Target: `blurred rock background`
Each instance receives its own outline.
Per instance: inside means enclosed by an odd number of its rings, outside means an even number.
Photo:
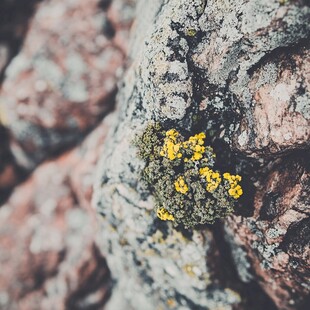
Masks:
[[[107,308],[115,310],[130,309],[266,309],[309,310],[310,277],[309,170],[309,92],[310,84],[309,29],[310,10],[308,1],[246,0],[239,4],[232,1],[140,0],[0,0],[0,310],[67,309],[103,309],[108,301]],[[202,122],[197,128],[210,132],[222,166],[232,165],[244,175],[246,192],[236,215],[203,230],[183,235],[164,223],[159,223],[151,212],[153,204],[139,183],[138,175],[141,166],[129,141],[151,120],[167,121],[185,128],[193,126],[193,116],[199,112]]]
[[[97,225],[95,209],[90,205],[95,168],[109,125],[109,119],[102,120],[114,106],[117,83],[125,67],[129,29],[133,20],[134,6],[133,1],[64,1],[60,0],[44,1],[17,1],[5,0],[0,2],[0,65],[1,79],[0,102],[0,199],[2,205],[0,212],[0,309],[101,309],[109,295],[111,287],[110,275],[103,255],[96,240]]]

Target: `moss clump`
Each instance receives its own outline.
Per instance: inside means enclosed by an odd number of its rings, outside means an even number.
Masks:
[[[157,123],[148,125],[144,132],[136,139],[135,143],[139,149],[138,155],[147,163],[142,173],[142,178],[148,185],[156,200],[156,213],[161,220],[167,220],[172,221],[177,225],[182,225],[186,228],[192,227],[202,224],[209,224],[214,223],[215,219],[225,217],[233,212],[236,201],[243,193],[240,185],[238,184],[241,180],[241,176],[237,175],[233,175],[227,172],[223,174],[216,170],[213,170],[216,155],[211,147],[206,145],[206,137],[205,133],[196,134],[186,139],[176,129],[171,129],[167,131],[163,130],[160,124]]]

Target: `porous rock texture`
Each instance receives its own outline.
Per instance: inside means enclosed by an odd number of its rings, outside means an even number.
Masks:
[[[26,182],[16,187],[9,200],[0,209],[0,309],[6,310],[55,309],[101,309],[106,301],[111,287],[109,273],[104,257],[99,248],[96,239],[97,225],[95,209],[91,207],[92,186],[95,172],[95,165],[107,131],[109,118],[94,130],[81,145],[72,151],[66,153],[54,161],[47,162],[40,166]]]
[[[125,58],[127,37],[131,19],[132,1],[115,0],[111,6],[106,1],[92,0],[87,1],[77,0],[72,1],[52,0],[46,0],[40,4],[33,19],[22,49],[9,65],[6,71],[0,95],[1,120],[9,130],[12,137],[11,150],[19,166],[29,171],[47,157],[80,140],[83,135],[95,126],[111,107],[112,98],[116,88],[116,82]],[[127,13],[122,15],[120,11]]]
[[[244,179],[244,196],[238,208],[239,216],[233,216],[223,224],[227,243],[230,247],[240,279],[246,283],[253,281],[259,283],[280,309],[299,309],[305,305],[309,291],[307,275],[309,271],[309,223],[307,198],[310,190],[306,165],[309,146],[309,69],[310,8],[306,1],[250,0],[239,1],[197,0],[158,0],[150,2],[140,0],[137,4],[137,18],[134,24],[129,54],[130,65],[122,81],[117,99],[118,105],[117,116],[106,141],[98,169],[98,176],[93,199],[102,218],[102,237],[109,267],[117,284],[107,309],[242,309],[240,296],[213,273],[211,255],[219,244],[214,246],[214,229],[209,227],[200,230],[183,232],[175,229],[168,222],[160,222],[153,211],[154,201],[139,177],[144,164],[137,157],[137,150],[131,141],[152,121],[159,121],[168,126],[192,131],[203,130],[219,155],[220,166],[236,170]]]

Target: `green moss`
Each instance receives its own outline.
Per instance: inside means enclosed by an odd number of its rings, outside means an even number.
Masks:
[[[215,162],[215,157],[212,147],[206,145],[205,140],[206,137],[204,133],[197,134],[187,139],[174,129],[164,131],[160,124],[156,123],[154,124],[149,124],[141,135],[136,138],[135,144],[138,148],[138,154],[146,163],[144,170],[142,172],[142,179],[148,186],[155,198],[156,202],[155,210],[161,220],[171,220],[176,225],[182,225],[187,228],[194,227],[201,224],[212,223],[218,218],[222,218],[230,214],[234,211],[234,206],[238,198],[242,195],[242,191],[241,187],[238,183],[242,177],[232,175],[226,172],[223,176],[219,171],[213,170]]]

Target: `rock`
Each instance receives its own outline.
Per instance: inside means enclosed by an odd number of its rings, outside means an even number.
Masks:
[[[22,49],[7,68],[0,97],[2,113],[5,117],[5,123],[12,136],[11,150],[19,165],[30,172],[39,162],[80,140],[85,133],[94,127],[111,107],[116,86],[117,77],[121,72],[126,52],[126,40],[132,17],[132,0],[121,0],[113,1],[113,5],[106,7],[104,12],[100,7],[101,0],[75,1],[64,2],[60,0],[42,1],[33,19]],[[114,10],[121,10],[127,13],[122,16]]]
[[[16,0],[3,0],[0,4],[0,82],[2,81],[4,69],[12,58],[18,51],[23,40],[25,34],[28,28],[29,20],[35,10],[37,3],[41,0],[31,0],[23,2]]]
[[[7,203],[0,208],[0,309],[101,309],[110,291],[109,273],[105,260],[97,245],[96,239],[97,223],[94,210],[90,204],[96,162],[108,128],[108,119],[94,130],[82,144],[72,151],[66,153],[57,159],[43,164],[38,168],[26,182],[16,187]]]
[[[0,89],[2,83],[4,71],[6,67],[18,51],[28,28],[29,21],[34,11],[39,0],[31,0],[23,2],[12,0],[3,0],[0,4]],[[6,120],[5,112],[3,110],[0,103],[0,204],[7,199],[13,186],[21,180],[22,174],[19,168],[16,164],[9,147],[9,137],[8,130],[5,129],[3,125]]]
[[[136,11],[132,0],[110,0],[71,1],[49,0],[41,3],[34,17],[22,50],[7,69],[0,97],[1,140],[0,149],[0,189],[6,192],[19,181],[18,168],[30,172],[42,161],[61,152],[80,140],[98,124],[113,104],[117,81],[119,90],[116,111],[76,149],[38,167],[24,184],[17,187],[8,201],[0,210],[0,309],[7,309],[73,309],[102,308],[108,296],[110,287],[109,272],[102,253],[105,253],[116,286],[106,309],[156,310],[161,309],[274,309],[267,295],[276,303],[279,309],[292,310],[305,308],[310,289],[307,267],[309,263],[309,108],[309,61],[310,9],[306,1],[246,0],[241,4],[233,1],[175,0],[137,1]],[[139,175],[145,164],[137,158],[137,150],[132,141],[152,120],[193,134],[204,130],[218,155],[219,165],[236,171],[243,177],[244,195],[236,214],[222,223],[193,230],[177,229],[155,217],[153,197]],[[0,70],[7,65],[9,45],[0,41]],[[101,218],[100,236],[96,238],[96,220],[90,202],[91,198]],[[135,13],[136,19],[133,25],[127,54],[129,31]],[[94,195],[92,190],[95,169],[97,173]],[[255,289],[255,284],[264,289],[266,295]],[[232,270],[230,255],[235,265],[237,273]],[[101,148],[100,163],[95,167]],[[256,290],[249,294],[245,287]],[[106,139],[107,126],[111,129]]]
[[[153,211],[154,203],[151,194],[141,181],[140,174],[144,164],[137,157],[137,151],[132,142],[136,135],[141,133],[150,121],[159,121],[166,125],[195,133],[199,130],[207,132],[211,142],[224,141],[225,149],[220,149],[220,156],[228,167],[238,170],[242,175],[242,167],[264,163],[265,173],[278,182],[281,171],[272,170],[277,162],[273,159],[269,165],[270,156],[275,155],[284,164],[287,156],[298,149],[308,148],[308,126],[305,91],[298,92],[298,86],[307,87],[308,65],[303,55],[308,55],[308,47],[304,43],[310,32],[309,24],[310,8],[301,1],[282,4],[278,1],[245,1],[241,4],[231,1],[200,1],[171,0],[148,3],[138,0],[137,17],[131,39],[129,57],[131,63],[123,79],[118,97],[118,116],[105,143],[104,151],[100,160],[94,198],[98,211],[102,216],[102,238],[108,262],[117,286],[107,307],[111,309],[122,309],[125,304],[128,309],[211,309],[217,307],[225,309],[242,308],[238,294],[223,285],[215,273],[211,278],[212,262],[209,253],[214,251],[212,229],[208,228],[192,232],[177,231],[168,223],[159,221]],[[229,244],[237,244],[233,251],[245,265],[237,268],[243,281],[260,283],[270,297],[284,309],[291,304],[297,305],[303,301],[307,288],[295,288],[298,296],[285,292],[294,289],[296,281],[301,280],[304,286],[306,274],[302,266],[300,276],[292,269],[285,269],[291,256],[302,258],[294,246],[295,235],[306,235],[305,223],[298,223],[307,216],[303,212],[295,211],[285,221],[281,211],[275,211],[281,234],[276,237],[272,237],[274,226],[269,232],[256,215],[248,218],[235,217],[226,224]],[[287,210],[295,201],[288,193],[290,188],[300,197],[305,175],[290,182],[288,176],[280,196]],[[245,201],[251,202],[251,195],[257,191],[255,197],[268,195],[270,185],[262,171],[258,176],[261,186],[256,188],[249,176],[245,175],[245,181],[252,190],[244,193]],[[258,224],[261,240],[257,245],[266,257],[256,254],[247,238],[252,239],[253,233],[247,228],[240,231],[234,226],[234,222],[246,226],[249,221],[254,229]],[[297,232],[280,246],[273,238],[280,238],[289,224],[295,224],[290,229]],[[259,265],[266,262],[275,269],[275,280]],[[293,135],[276,140],[273,135],[281,135],[284,131]],[[233,151],[238,151],[236,167],[232,165]],[[271,74],[264,74],[267,65],[272,67]],[[272,103],[277,104],[277,109],[267,104],[273,95]],[[184,264],[193,272],[189,278]],[[285,58],[277,59],[277,54],[282,51]],[[267,141],[262,144],[260,136],[267,136]],[[283,284],[286,288],[271,286],[276,283]],[[212,278],[215,287],[206,280]],[[292,67],[285,68],[290,59]],[[284,93],[282,84],[288,85]],[[258,208],[257,197],[254,208]],[[258,121],[266,121],[263,126]],[[250,213],[253,205],[249,204]],[[291,280],[284,281],[285,276]]]
[[[112,298],[108,305],[108,309],[121,309],[125,307],[132,309],[193,309],[221,307],[224,309],[231,309],[240,302],[240,296],[232,290],[222,285],[216,276],[212,276],[208,254],[214,252],[212,235],[210,231],[196,232],[186,237],[166,223],[161,223],[152,211],[153,201],[139,180],[142,163],[137,159],[136,150],[131,143],[133,139],[155,115],[160,118],[182,119],[186,113],[192,94],[191,83],[186,62],[186,54],[189,48],[186,40],[180,37],[176,29],[171,28],[171,18],[175,24],[194,24],[202,5],[199,0],[190,4],[185,1],[171,1],[163,8],[161,2],[155,2],[151,5],[138,4],[138,19],[135,25],[135,33],[130,56],[135,59],[126,75],[119,97],[119,116],[105,145],[106,149],[102,156],[94,200],[98,206],[98,211],[102,216],[102,239],[104,240],[108,263],[117,282]],[[170,68],[173,78],[165,80],[166,73]],[[176,51],[174,45],[182,44],[180,50]]]
[[[310,134],[310,109],[309,105],[310,81],[310,57],[309,48],[302,46],[297,50],[293,50],[291,54],[284,51],[278,53],[278,59],[274,61],[264,59],[259,68],[255,70],[247,87],[253,95],[252,100],[252,105],[251,120],[244,118],[241,122],[241,126],[234,138],[236,148],[249,156],[270,158],[297,149],[309,148]]]
[[[251,278],[256,277],[264,289],[272,298],[280,309],[301,309],[303,304],[310,291],[308,269],[310,262],[310,245],[309,232],[310,228],[309,215],[309,200],[310,180],[308,156],[300,160],[293,158],[280,163],[269,175],[261,187],[257,190],[254,200],[254,215],[250,217],[233,216],[226,221],[226,229],[227,239],[231,246],[233,254],[236,249],[242,249],[244,260],[240,260],[241,254],[234,255],[236,264],[242,279],[247,273]],[[254,276],[249,270],[253,270]]]
[[[260,2],[252,1],[246,1],[242,6],[232,1],[226,1],[224,6],[220,1],[208,1],[207,8],[199,21],[200,40],[194,41],[194,46],[188,58],[192,64],[196,83],[193,88],[201,109],[205,111],[205,116],[209,121],[209,127],[216,131],[215,135],[219,137],[220,133],[225,130],[221,138],[231,145],[233,149],[256,158],[276,156],[293,149],[309,147],[309,109],[307,103],[309,99],[309,47],[306,41],[309,36],[310,28],[308,21],[310,17],[309,7],[302,2],[298,4],[291,2],[281,5],[280,1],[271,1],[265,0]]]

